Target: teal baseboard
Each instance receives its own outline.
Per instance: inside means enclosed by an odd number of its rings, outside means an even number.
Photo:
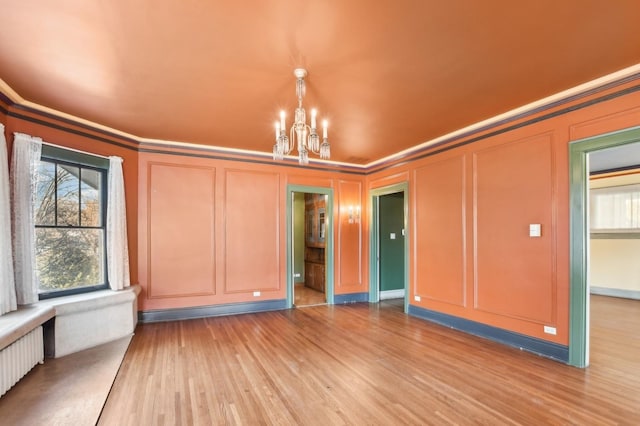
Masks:
[[[590,286],[590,293],[596,295],[600,295],[605,296],[622,298],[640,300],[640,291],[634,290],[619,289],[602,287]]]
[[[147,323],[191,319],[220,316],[261,312],[286,309],[286,299],[274,300],[246,303],[241,303],[203,306],[184,308],[167,309],[143,311],[138,312],[138,320],[142,323]]]
[[[569,350],[568,346],[558,344],[480,323],[430,310],[410,305],[409,306],[408,314],[445,326],[523,350],[542,356],[567,363],[569,360]]]
[[[369,293],[356,293],[346,294],[334,295],[334,304],[345,304],[352,303],[369,302]]]

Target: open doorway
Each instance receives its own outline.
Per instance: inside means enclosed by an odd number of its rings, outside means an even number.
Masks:
[[[370,235],[371,246],[370,261],[370,273],[371,279],[369,295],[370,302],[393,301],[407,313],[408,307],[408,242],[407,223],[408,201],[408,183],[402,183],[370,191],[371,193],[372,224]]]
[[[287,240],[287,277],[287,307],[298,307],[331,304],[333,300],[333,282],[332,278],[333,264],[333,237],[331,216],[329,213],[333,211],[332,189],[327,188],[309,187],[289,185],[288,189]]]
[[[570,255],[570,315],[569,338],[569,364],[584,368],[590,364],[590,346],[591,301],[591,285],[600,290],[611,293],[610,286],[596,283],[591,281],[601,279],[591,275],[592,268],[599,267],[592,263],[590,250],[602,251],[600,245],[600,239],[611,239],[612,232],[600,232],[600,236],[592,239],[592,228],[602,226],[591,222],[594,211],[590,212],[590,183],[589,174],[599,169],[621,170],[634,168],[640,161],[640,127],[574,142],[570,146],[570,240],[571,244]],[[633,293],[618,288],[612,291],[620,296],[619,290],[628,295]],[[593,299],[600,305],[612,300]],[[614,282],[612,286],[621,287],[622,282]],[[640,301],[627,299],[636,304],[640,307]],[[611,332],[605,332],[602,336],[608,336]],[[620,234],[615,239],[620,241]],[[602,306],[594,306],[597,310]]]
[[[294,268],[294,279],[293,302],[296,307],[326,304],[326,240],[327,194],[294,192],[294,254],[293,258]]]
[[[378,212],[380,232],[378,241],[380,254],[379,265],[379,294],[380,300],[401,299],[405,298],[404,249],[405,232],[404,225],[404,192],[396,192],[380,196],[378,200]]]
[[[588,202],[589,208],[588,226],[589,242],[587,262],[589,295],[588,312],[590,320],[589,330],[589,364],[599,366],[605,365],[612,369],[622,365],[636,364],[636,370],[640,365],[634,345],[638,338],[637,331],[640,327],[640,245],[640,142],[594,151],[588,154],[589,184]]]

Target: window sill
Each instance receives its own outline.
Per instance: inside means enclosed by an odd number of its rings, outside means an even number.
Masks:
[[[10,312],[0,316],[0,350],[10,345],[37,327],[54,317],[55,311],[53,308],[44,306],[21,306],[18,310]]]
[[[51,298],[37,302],[35,305],[55,308],[56,316],[71,314],[75,312],[83,312],[98,309],[112,305],[125,303],[136,299],[141,290],[140,285],[134,285],[119,291],[116,291],[108,289],[73,295]]]
[[[112,341],[131,334],[137,324],[137,297],[141,289],[139,285],[134,285],[123,290],[115,291],[109,289],[86,293],[44,300],[36,303],[37,307],[49,307],[55,309],[55,321],[45,328],[45,350],[46,356],[56,358]]]

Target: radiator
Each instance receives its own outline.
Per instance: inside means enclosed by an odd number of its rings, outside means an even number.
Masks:
[[[0,351],[0,396],[2,396],[38,363],[43,363],[44,357],[43,330],[42,326],[39,326],[10,345]]]

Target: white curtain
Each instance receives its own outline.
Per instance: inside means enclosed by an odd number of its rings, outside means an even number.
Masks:
[[[38,284],[35,257],[35,228],[34,215],[38,165],[41,156],[42,140],[22,133],[14,133],[13,152],[10,177],[11,185],[13,236],[15,285],[18,304],[30,304],[38,301]]]
[[[112,290],[120,290],[130,285],[128,248],[127,237],[126,213],[124,183],[122,167],[122,158],[113,156],[109,157],[110,163],[108,177],[107,226],[107,268],[110,286]]]
[[[13,263],[11,235],[10,202],[10,192],[7,149],[4,131],[4,125],[0,123],[0,315],[17,309]]]
[[[599,231],[636,231],[640,229],[640,184],[628,185],[593,189],[590,192],[590,221],[591,230]]]

